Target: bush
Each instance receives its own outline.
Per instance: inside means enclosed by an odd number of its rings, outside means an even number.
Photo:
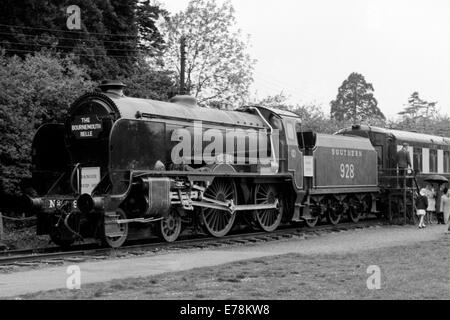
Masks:
[[[9,57],[0,51],[0,188],[0,207],[6,206],[5,201],[7,195],[20,193],[20,182],[25,178],[30,177],[31,147],[32,139],[38,127],[45,122],[60,122],[66,114],[70,105],[79,95],[88,90],[92,90],[94,85],[90,80],[85,69],[76,65],[71,57],[62,58],[49,52],[39,52],[32,55],[26,55],[23,59],[16,56]]]
[[[139,98],[158,100],[166,101],[175,94],[176,94],[177,88],[176,84],[173,79],[175,78],[174,73],[163,69],[154,62],[147,62],[141,59],[134,67],[134,68],[128,77],[122,77],[118,78],[127,86],[124,91],[127,96]]]

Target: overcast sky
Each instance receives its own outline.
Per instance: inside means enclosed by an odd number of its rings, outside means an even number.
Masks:
[[[249,52],[253,58],[257,59],[252,90],[262,97],[282,91],[291,96],[292,103],[319,103],[325,112],[329,113],[329,102],[336,97],[338,87],[351,72],[361,73],[374,87],[378,105],[383,113],[392,119],[403,107],[412,91],[418,91],[421,98],[430,101],[437,101],[442,112],[450,114],[450,0],[444,0],[232,0],[238,25],[244,34],[249,34],[251,45]],[[173,13],[187,8],[188,0],[159,0]]]

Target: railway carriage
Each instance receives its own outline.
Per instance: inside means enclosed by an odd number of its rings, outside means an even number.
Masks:
[[[415,198],[413,190],[417,190],[424,186],[426,178],[436,174],[450,179],[450,139],[438,136],[376,127],[364,125],[355,125],[351,127],[343,129],[336,133],[337,135],[354,136],[360,136],[369,139],[377,152],[378,158],[377,162],[379,179],[380,191],[378,202],[378,208],[380,208],[382,213],[391,219],[395,216],[399,217],[403,216],[404,221],[414,221],[416,217],[414,206]],[[406,141],[411,158],[411,166],[413,170],[409,172],[406,176],[400,177],[397,167],[397,161],[396,157],[397,153]],[[438,192],[436,197],[440,198],[440,192]],[[436,207],[439,211],[439,202]]]
[[[424,178],[431,174],[438,174],[450,179],[450,139],[443,137],[413,132],[381,128],[372,126],[362,125],[356,125],[340,130],[336,134],[351,136],[361,136],[369,139],[376,150],[378,155],[378,160],[377,165],[380,173],[388,171],[396,174],[396,157],[397,151],[401,149],[404,142],[408,143],[408,150],[411,156],[411,164],[412,168],[416,173],[417,180],[422,183]]]
[[[48,234],[57,245],[67,246],[78,240],[90,238],[100,239],[113,248],[120,246],[127,240],[145,238],[157,234],[167,241],[175,241],[184,228],[203,229],[216,238],[226,235],[238,221],[269,232],[274,230],[283,222],[303,222],[312,227],[325,217],[331,223],[336,224],[345,216],[356,222],[362,214],[375,211],[375,200],[379,190],[377,178],[377,152],[367,138],[320,134],[303,130],[301,120],[295,113],[259,106],[244,107],[234,111],[227,111],[199,107],[191,96],[178,96],[167,102],[133,98],[122,95],[123,83],[102,83],[99,91],[83,95],[73,103],[64,124],[45,124],[36,132],[32,147],[32,178],[35,194],[27,199],[28,208],[38,216],[38,234]]]

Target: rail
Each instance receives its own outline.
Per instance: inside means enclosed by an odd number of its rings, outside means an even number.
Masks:
[[[221,238],[202,235],[197,235],[193,238],[189,237],[173,242],[162,242],[158,239],[148,239],[148,241],[130,241],[130,244],[117,248],[112,248],[102,247],[96,244],[89,244],[76,246],[67,252],[56,247],[6,251],[0,252],[0,271],[2,266],[12,266],[25,267],[33,265],[48,264],[52,262],[64,263],[64,259],[95,260],[105,260],[117,256],[134,256],[154,252],[173,250],[199,248],[211,248],[230,245],[249,245],[264,242],[293,238],[298,238],[303,239],[333,232],[339,232],[356,229],[387,225],[385,221],[370,217],[365,220],[357,223],[349,222],[342,223],[338,225],[321,225],[314,228],[310,228],[295,226],[287,226],[274,231],[274,232],[255,231],[250,229],[243,233],[242,232],[227,235]]]

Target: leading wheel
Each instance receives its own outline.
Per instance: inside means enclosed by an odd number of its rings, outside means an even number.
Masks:
[[[235,214],[228,211],[209,208],[204,208],[201,212],[201,218],[208,233],[215,237],[224,237],[231,229],[235,220]],[[205,190],[204,197],[220,201],[233,200],[234,204],[236,204],[237,196],[237,192],[236,187],[233,181],[221,179],[215,179],[211,185]]]
[[[112,230],[107,230],[107,226],[105,226],[105,236],[103,240],[105,244],[113,248],[117,248],[123,245],[126,240],[128,236],[128,229],[129,231],[128,223],[118,224],[113,221],[109,222],[112,226]],[[115,211],[117,215],[115,219],[119,220],[126,219],[126,215],[125,211],[119,208]]]
[[[258,227],[265,231],[270,232],[275,230],[279,225],[282,219],[283,210],[282,205],[275,188],[271,185],[263,184],[258,184],[255,191],[254,196],[254,204],[274,204],[278,198],[279,204],[278,208],[274,209],[270,209],[256,210],[254,214],[254,218],[256,223]]]
[[[182,223],[181,218],[177,210],[171,209],[168,214],[167,218],[162,219],[158,225],[158,233],[165,241],[169,242],[173,242],[177,239],[181,232]]]

